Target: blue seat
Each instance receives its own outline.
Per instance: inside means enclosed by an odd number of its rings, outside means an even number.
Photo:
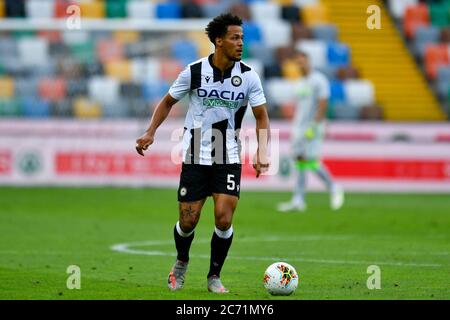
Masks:
[[[327,55],[328,63],[332,66],[345,66],[349,65],[350,61],[350,50],[348,46],[342,43],[338,42],[332,42],[328,43]]]
[[[338,33],[336,26],[332,24],[319,24],[321,25],[316,25],[312,27],[312,31],[314,38],[325,41],[326,42],[336,42]]]
[[[444,98],[447,96],[449,88],[450,88],[450,66],[441,66],[438,68],[436,84],[438,93],[440,97]]]
[[[247,44],[258,43],[262,42],[262,36],[261,31],[257,23],[247,21],[243,23],[244,42]]]
[[[159,19],[177,19],[181,18],[182,8],[179,3],[173,2],[170,2],[166,3],[158,3],[156,6],[156,17]]]
[[[248,44],[245,45],[248,45],[248,51],[250,55],[251,58],[254,58],[259,60],[265,65],[270,65],[274,63],[275,62],[274,53],[272,49],[268,48],[264,45],[261,43],[252,43]]]
[[[49,102],[42,100],[37,97],[26,97],[22,99],[23,114],[27,117],[37,118],[42,117],[49,117],[50,113],[50,106]]]
[[[198,52],[196,44],[194,42],[187,40],[178,40],[173,43],[171,47],[171,51],[172,57],[173,57],[178,60],[185,66],[190,63],[197,60],[198,58]]]
[[[426,46],[431,43],[438,43],[440,35],[440,29],[434,26],[419,26],[416,30],[414,41],[414,52],[416,56],[423,57],[424,55]]]
[[[346,99],[345,94],[344,85],[342,81],[331,81],[330,84],[330,102],[335,103],[341,103],[345,102]]]
[[[145,101],[150,102],[154,102],[157,100],[161,99],[168,91],[170,87],[171,86],[167,83],[163,81],[158,81],[156,82],[150,81],[142,83],[142,95]]]

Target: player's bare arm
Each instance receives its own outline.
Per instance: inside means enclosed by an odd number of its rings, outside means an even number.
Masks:
[[[260,175],[260,174],[266,172],[269,166],[268,151],[268,145],[270,133],[269,120],[267,111],[266,104],[265,104],[252,108],[253,113],[256,120],[256,133],[258,145],[258,149],[255,158],[253,166],[256,172],[257,179]]]
[[[319,98],[317,112],[315,116],[315,122],[318,123],[325,119],[328,105],[328,99],[322,99],[324,98],[320,99]]]
[[[149,146],[153,143],[155,134],[157,129],[167,117],[172,107],[178,100],[177,100],[170,96],[170,94],[166,94],[166,96],[160,101],[156,107],[152,117],[148,128],[143,135],[136,140],[136,150],[140,155],[145,156],[143,151],[147,150]]]

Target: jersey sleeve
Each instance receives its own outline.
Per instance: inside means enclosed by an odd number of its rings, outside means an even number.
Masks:
[[[266,99],[259,76],[256,72],[253,71],[250,73],[249,90],[248,100],[252,108],[253,107],[259,106],[266,103]]]
[[[177,100],[181,100],[190,90],[190,84],[191,80],[190,67],[188,66],[180,73],[178,77],[172,85],[168,92],[173,98]]]
[[[321,99],[329,99],[330,95],[330,87],[328,79],[323,75],[320,75],[318,78],[318,98]]]

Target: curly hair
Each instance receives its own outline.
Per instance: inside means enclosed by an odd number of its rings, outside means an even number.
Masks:
[[[226,34],[229,26],[242,26],[242,19],[237,16],[233,15],[230,13],[226,13],[218,16],[213,19],[207,26],[205,30],[208,37],[211,42],[215,45],[215,39],[222,37]]]

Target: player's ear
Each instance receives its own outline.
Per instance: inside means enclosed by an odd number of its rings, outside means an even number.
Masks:
[[[223,42],[223,39],[221,37],[217,37],[215,41],[216,45],[216,46],[221,47]]]

